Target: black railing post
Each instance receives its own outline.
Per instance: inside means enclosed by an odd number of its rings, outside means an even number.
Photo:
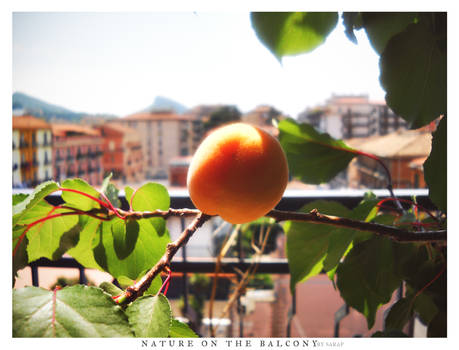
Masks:
[[[78,267],[79,273],[79,284],[87,285],[87,279],[85,275],[85,268],[83,266],[79,266],[81,267]]]
[[[39,285],[38,267],[37,265],[33,264],[31,266],[32,284],[33,286],[38,287]]]

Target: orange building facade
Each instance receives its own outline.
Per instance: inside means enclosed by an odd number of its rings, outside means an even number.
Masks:
[[[52,178],[52,141],[51,126],[45,121],[39,118],[32,116],[27,115],[23,116],[13,116],[13,187],[33,187]]]
[[[115,123],[108,123],[98,126],[98,128],[103,139],[103,166],[105,175],[112,173],[112,180],[132,184],[141,182],[145,179],[144,170],[142,146],[136,131],[123,125]]]

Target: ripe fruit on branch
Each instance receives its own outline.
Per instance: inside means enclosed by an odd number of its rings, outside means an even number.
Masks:
[[[234,224],[250,222],[268,213],[280,201],[288,181],[288,167],[285,155],[277,139],[266,132],[254,126],[242,123],[235,123],[218,128],[206,137],[198,148],[191,162],[187,178],[187,184],[191,199],[195,206],[204,213],[211,215],[220,215],[224,220]]]

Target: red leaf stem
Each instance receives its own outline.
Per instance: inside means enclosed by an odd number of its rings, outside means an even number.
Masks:
[[[163,294],[166,296],[169,287],[172,274],[170,268],[168,271],[168,275],[162,285],[157,294],[159,294],[164,290]]]
[[[60,188],[61,191],[65,191],[77,193],[81,195],[85,196],[95,201],[105,208],[110,210],[111,209],[109,205],[101,200],[93,196],[81,191],[73,189],[67,188]]]
[[[111,202],[104,193],[101,192],[100,194],[105,201],[106,201],[108,205],[110,210],[117,216],[121,219],[124,220],[126,220],[126,216],[124,216],[120,215],[118,211],[115,208]]]
[[[407,203],[414,206],[416,210],[421,210],[425,212],[438,223],[440,223],[439,219],[431,212],[427,209],[421,205],[411,200],[390,197],[386,198],[385,198],[378,202],[377,206],[379,207],[384,203],[390,201],[396,201],[400,202]],[[417,216],[417,211],[416,213],[416,218]]]

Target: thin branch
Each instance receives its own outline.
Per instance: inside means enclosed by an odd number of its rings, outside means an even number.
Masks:
[[[288,220],[308,222],[318,224],[325,224],[362,231],[372,232],[389,238],[399,242],[425,242],[446,241],[447,237],[447,233],[446,230],[414,232],[394,227],[371,222],[366,222],[340,217],[322,214],[315,209],[308,213],[273,210],[266,214],[265,216],[271,217],[279,221],[283,221]]]
[[[179,249],[186,244],[195,231],[211,218],[212,216],[199,212],[199,214],[174,242],[168,244],[165,252],[159,261],[147,272],[145,276],[132,286],[128,287],[125,292],[116,299],[117,303],[129,303],[142,295],[148,288],[155,277],[162,271],[170,267],[171,260]]]
[[[127,219],[129,218],[134,219],[143,219],[157,217],[161,217],[166,219],[172,216],[184,217],[195,216],[199,215],[201,212],[196,209],[189,209],[185,208],[181,209],[173,209],[171,208],[167,210],[141,211],[143,212],[137,211],[125,211],[121,209],[117,209],[118,213],[123,216]]]

